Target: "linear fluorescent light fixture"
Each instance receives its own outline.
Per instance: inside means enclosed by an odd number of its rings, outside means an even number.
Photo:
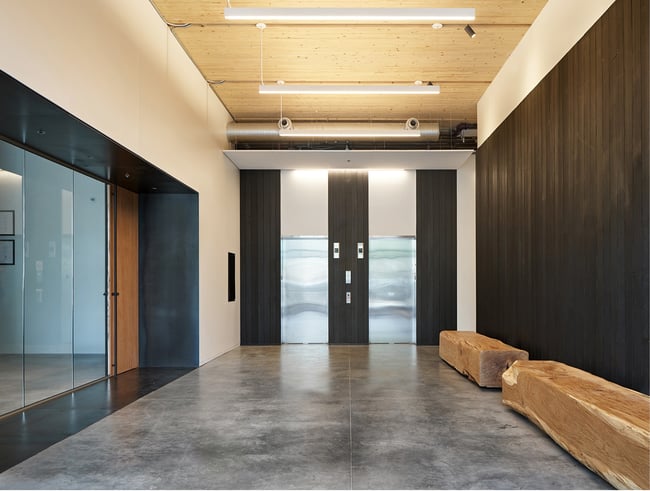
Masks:
[[[259,85],[259,94],[277,94],[281,95],[294,94],[321,95],[417,95],[440,94],[440,86],[434,85],[298,85],[275,84],[273,85]]]
[[[268,22],[283,21],[315,23],[324,22],[386,22],[393,21],[397,22],[428,23],[439,21],[475,21],[475,8],[469,8],[241,8],[225,7],[224,12],[225,20],[246,20],[256,22]]]
[[[277,134],[281,137],[308,138],[318,138],[322,137],[337,138],[397,138],[401,137],[418,138],[422,136],[420,130],[410,130],[404,129],[400,130],[380,129],[375,130],[371,129],[333,130],[321,130],[307,129],[303,130],[297,129],[290,129],[286,130],[279,130]]]

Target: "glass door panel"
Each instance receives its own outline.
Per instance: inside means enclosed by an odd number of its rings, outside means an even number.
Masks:
[[[281,292],[281,343],[328,343],[328,241],[326,237],[290,237],[282,239],[281,248],[281,265],[282,269]]]
[[[73,266],[72,240],[73,222],[73,171],[26,152],[25,159],[25,301],[24,365],[25,403],[30,404],[72,388],[73,372],[72,360]]]
[[[415,280],[415,237],[370,237],[369,245],[369,343],[416,343],[415,319],[416,315],[415,302],[416,297]]]
[[[75,172],[74,179],[74,268],[76,273],[74,279],[74,323],[73,342],[74,364],[74,386],[76,387],[106,376],[106,298],[104,294],[106,290],[106,185],[94,179]]]

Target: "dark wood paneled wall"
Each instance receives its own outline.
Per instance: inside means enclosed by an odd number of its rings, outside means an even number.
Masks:
[[[649,317],[648,313],[649,191],[649,16],[647,0],[618,0],[478,150],[477,171],[477,330],[528,350],[532,359],[556,359],[631,388],[649,393]]]
[[[149,194],[139,194],[139,265],[140,287],[139,318],[139,359],[141,367],[196,367],[199,363],[199,219],[198,194]],[[118,312],[122,296],[118,297]]]
[[[417,344],[426,345],[438,345],[440,330],[455,330],[457,326],[457,272],[456,171],[450,170],[441,171],[417,170],[416,205],[417,271],[416,294]]]
[[[361,171],[330,171],[328,190],[329,276],[329,342],[333,344],[342,343],[368,343],[368,173]],[[356,250],[357,242],[364,242],[364,259],[357,259]],[[333,259],[332,251],[334,241],[340,243],[340,259]],[[353,284],[345,285],[345,270],[351,270]],[[351,292],[351,304],[345,304],[345,291]]]
[[[240,261],[241,321],[241,345],[258,345],[281,344],[280,267],[280,170],[241,170],[240,175],[240,242],[241,256]]]

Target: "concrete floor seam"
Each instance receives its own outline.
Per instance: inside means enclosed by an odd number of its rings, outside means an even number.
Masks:
[[[349,411],[349,455],[350,465],[349,469],[350,481],[350,488],[348,489],[353,489],[353,450],[352,415],[352,407],[351,366],[351,355],[348,349],[348,389]]]
[[[437,347],[408,345],[333,346],[323,345],[287,345],[270,347],[240,347],[187,374],[0,474],[0,489],[481,489],[612,489],[606,482],[577,462],[531,422],[502,405],[500,391],[479,388],[439,359]]]

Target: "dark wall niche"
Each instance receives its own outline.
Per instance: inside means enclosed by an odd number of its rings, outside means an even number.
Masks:
[[[236,261],[236,257],[235,253],[229,252],[228,255],[228,301],[231,302],[236,300],[236,272],[235,267]]]
[[[648,0],[618,0],[485,142],[477,151],[477,330],[529,351],[532,359],[554,359],[585,370],[638,391],[649,392],[649,199],[650,107]]]

